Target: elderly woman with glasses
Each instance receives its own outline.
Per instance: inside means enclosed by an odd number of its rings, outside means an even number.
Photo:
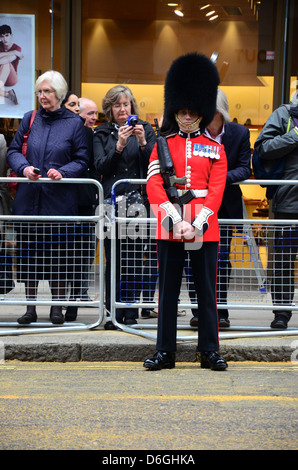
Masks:
[[[22,153],[23,136],[28,130],[32,111],[25,114],[8,151],[8,163],[19,176],[27,177],[31,181],[35,181],[42,177],[47,177],[55,181],[65,178],[73,178],[80,177],[88,166],[88,156],[86,136],[82,119],[61,104],[67,93],[67,84],[64,78],[58,71],[49,70],[36,79],[35,89],[40,105],[30,129],[26,158]],[[65,223],[61,224],[21,222],[17,228],[17,271],[18,281],[25,283],[26,300],[31,302],[36,300],[39,280],[46,279],[50,284],[54,303],[50,312],[50,318],[53,324],[60,324],[64,322],[62,311],[62,303],[65,298],[69,256],[70,227]],[[77,192],[74,184],[65,184],[41,183],[37,184],[20,183],[17,188],[13,209],[15,215],[69,216],[76,215],[78,210]],[[21,324],[28,324],[37,320],[35,304],[28,304],[26,313],[17,320]]]

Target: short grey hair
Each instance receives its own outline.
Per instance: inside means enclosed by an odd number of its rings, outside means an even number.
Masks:
[[[220,89],[219,88],[217,92],[216,111],[218,112],[222,115],[224,123],[224,124],[228,124],[231,121],[229,113],[229,106],[227,97],[225,93]]]
[[[88,98],[84,97],[80,97],[79,100],[80,112],[81,112],[89,106],[92,105],[96,106],[97,109],[97,104],[92,100]]]
[[[68,88],[67,82],[60,72],[53,70],[49,70],[44,73],[38,77],[35,83],[35,93],[39,92],[38,91],[38,86],[44,81],[48,82],[50,86],[54,89],[58,100],[59,100],[61,104],[67,94]]]
[[[138,113],[138,109],[136,101],[130,89],[123,85],[116,85],[109,90],[106,94],[102,101],[102,105],[103,111],[107,119],[110,123],[113,121],[112,106],[118,102],[122,95],[124,95],[130,100],[131,104],[131,113],[137,115]]]

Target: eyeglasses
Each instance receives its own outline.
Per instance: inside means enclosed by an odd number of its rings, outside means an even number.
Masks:
[[[36,95],[37,96],[42,96],[40,95],[44,94],[44,96],[48,97],[50,94],[55,93],[55,90],[52,90],[46,89],[44,90],[37,90]]]
[[[127,103],[117,104],[112,105],[113,108],[118,110],[122,108],[122,107],[127,108],[130,106],[130,102]]]

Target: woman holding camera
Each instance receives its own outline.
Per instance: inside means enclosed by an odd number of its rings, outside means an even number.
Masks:
[[[123,85],[118,85],[111,88],[103,99],[102,105],[107,121],[94,130],[94,158],[95,168],[102,177],[102,184],[104,191],[104,197],[107,199],[111,198],[111,192],[113,184],[120,179],[141,179],[146,178],[150,155],[156,140],[155,132],[149,123],[141,120],[137,117],[138,111],[136,101],[130,89]],[[127,251],[125,273],[121,276],[123,289],[121,299],[128,303],[135,302],[140,294],[140,282],[139,275],[141,268],[142,255],[143,251],[142,246],[134,253],[135,249],[132,244],[137,240],[121,239],[122,247]],[[118,205],[133,203],[140,202],[142,190],[141,185],[124,183],[116,186],[116,196]],[[108,233],[105,239],[106,265],[106,306],[108,313],[110,310],[110,293],[111,245]],[[138,316],[137,309],[133,308],[117,309],[116,319],[119,323],[134,324]],[[120,301],[120,266],[117,264],[116,280],[117,288],[116,299]],[[132,274],[132,269],[136,267],[133,255],[138,256],[137,265],[138,272],[137,276]],[[111,321],[106,323],[106,328],[114,328]],[[120,240],[117,240],[117,251],[120,251]],[[119,262],[119,252],[116,258]]]

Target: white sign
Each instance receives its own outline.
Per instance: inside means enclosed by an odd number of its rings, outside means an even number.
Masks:
[[[266,51],[266,60],[274,60],[275,56],[275,52],[273,51]]]
[[[35,15],[30,15],[0,14],[0,117],[5,118],[22,118],[25,112],[32,110],[35,106],[34,92],[35,74]]]

